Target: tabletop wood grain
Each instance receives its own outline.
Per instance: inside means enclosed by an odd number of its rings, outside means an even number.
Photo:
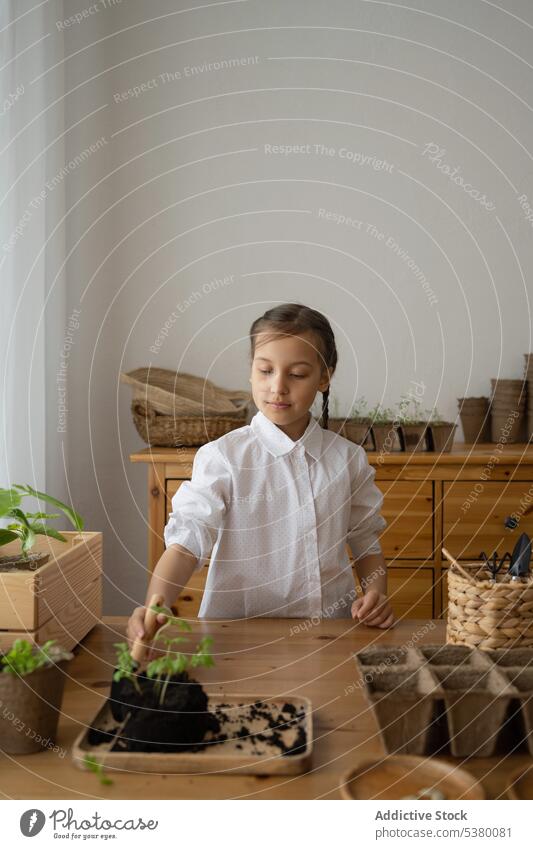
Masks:
[[[269,777],[240,775],[184,775],[122,772],[107,770],[114,784],[103,787],[94,774],[79,770],[71,760],[72,743],[108,696],[115,658],[113,643],[123,639],[127,617],[106,617],[77,647],[69,669],[57,739],[58,753],[50,750],[38,754],[15,757],[0,753],[0,792],[3,798],[26,799],[126,799],[149,798],[174,799],[232,799],[340,799],[339,788],[342,774],[362,758],[383,753],[376,723],[362,691],[356,685],[359,679],[352,653],[370,644],[402,646],[445,642],[445,623],[441,620],[404,620],[385,632],[358,624],[350,620],[329,620],[261,619],[237,621],[194,622],[193,635],[212,634],[215,668],[199,670],[198,677],[210,692],[251,694],[256,697],[301,695],[310,698],[313,704],[314,750],[312,767],[305,775]],[[482,780],[488,798],[504,798],[508,775],[519,767],[531,763],[531,757],[522,754],[464,761],[445,757],[449,763],[461,764]]]

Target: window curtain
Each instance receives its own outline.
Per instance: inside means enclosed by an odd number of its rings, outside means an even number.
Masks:
[[[23,482],[64,498],[62,458],[66,457],[66,434],[59,431],[57,364],[66,315],[64,281],[54,279],[64,254],[64,226],[58,225],[64,214],[64,185],[48,190],[46,185],[64,162],[64,93],[63,40],[52,24],[63,12],[63,3],[36,2],[27,3],[16,0],[3,0],[0,4],[0,440],[0,488]],[[23,506],[36,508],[27,499]],[[58,68],[43,74],[58,62]]]

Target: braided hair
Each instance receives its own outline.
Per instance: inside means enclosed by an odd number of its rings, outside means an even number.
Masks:
[[[284,303],[269,310],[254,321],[250,329],[251,351],[252,361],[255,354],[256,339],[259,333],[272,331],[272,339],[280,334],[297,335],[311,330],[315,338],[319,355],[322,361],[322,369],[330,368],[333,374],[337,364],[337,352],[334,334],[329,321],[323,314],[302,304],[294,303]],[[322,392],[322,407],[321,424],[323,428],[328,429],[330,386]]]

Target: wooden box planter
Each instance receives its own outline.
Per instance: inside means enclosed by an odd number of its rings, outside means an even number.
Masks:
[[[0,571],[0,650],[8,650],[16,638],[24,638],[42,645],[46,640],[54,639],[67,650],[71,650],[101,619],[102,607],[102,532],[90,532],[60,531],[66,538],[66,543],[40,535],[32,551],[41,551],[49,554],[48,562],[36,569]],[[2,554],[14,554],[20,552],[20,543],[14,542],[2,547]]]

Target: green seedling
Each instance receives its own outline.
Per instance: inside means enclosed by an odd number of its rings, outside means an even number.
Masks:
[[[400,401],[397,406],[398,412],[397,417],[400,423],[405,425],[422,423],[423,417],[421,403],[413,396],[402,395]]]
[[[27,640],[16,639],[9,651],[1,656],[0,662],[3,667],[3,673],[21,676],[27,675],[44,666],[53,665],[61,660],[71,659],[74,655],[55,645],[56,640],[49,640],[41,646],[36,646]]]
[[[135,673],[137,666],[130,653],[127,642],[114,643],[117,652],[116,669],[113,675],[113,681],[118,682],[124,678],[129,679],[140,695],[142,690],[139,685],[138,679]]]
[[[84,762],[88,769],[97,775],[102,785],[109,785],[113,784],[113,780],[106,775],[105,773],[103,764],[96,759],[93,755],[86,754],[84,758]]]
[[[362,419],[368,417],[369,415],[367,408],[368,407],[367,402],[363,395],[359,400],[354,403],[350,411],[349,418],[352,419]]]
[[[17,520],[0,529],[0,547],[18,539],[21,541],[22,554],[26,555],[35,544],[36,535],[44,535],[65,542],[66,538],[58,531],[45,525],[42,520],[58,518],[61,513],[25,512],[20,507],[23,498],[31,496],[58,507],[67,517],[77,532],[83,530],[84,524],[82,517],[72,508],[55,498],[32,488],[28,485],[15,485],[10,489],[0,488],[0,517],[12,518]]]
[[[212,643],[212,637],[203,637],[196,647],[196,652],[189,656],[173,650],[172,646],[188,641],[183,637],[179,636],[170,638],[164,632],[171,625],[175,625],[181,630],[191,632],[191,626],[185,621],[172,615],[172,611],[167,606],[154,605],[151,609],[166,616],[167,620],[158,631],[154,639],[165,643],[166,650],[164,655],[151,661],[148,665],[146,671],[147,677],[156,679],[155,688],[158,695],[158,704],[163,704],[169,681],[173,675],[178,675],[192,668],[202,666],[209,667],[215,664],[209,649]]]
[[[426,409],[425,412],[427,418],[430,423],[436,425],[443,424],[447,423],[445,419],[441,415],[436,407],[432,409]]]
[[[368,415],[371,419],[373,424],[379,425],[382,424],[390,424],[394,419],[394,414],[392,409],[387,407],[383,407],[378,403],[369,411]]]

